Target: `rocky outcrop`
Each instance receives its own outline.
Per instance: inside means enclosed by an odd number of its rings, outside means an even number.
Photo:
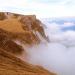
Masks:
[[[43,28],[42,23],[38,20],[37,20],[35,15],[28,15],[24,16],[26,15],[15,14],[7,12],[1,12],[0,15],[0,75],[55,75],[55,74],[50,72],[39,66],[32,65],[27,62],[24,61],[17,57],[16,56],[17,54],[21,55],[24,50],[21,45],[18,44],[14,41],[17,40],[21,42],[25,44],[23,45],[26,45],[39,44],[41,41],[36,32],[38,32],[45,40],[47,39]]]
[[[7,18],[5,14],[6,13],[1,12],[0,15],[0,20],[5,20]]]
[[[10,36],[9,38],[5,33],[4,35],[1,31],[0,36],[0,48],[1,48],[11,53],[16,54],[20,54],[24,51],[22,47],[14,42],[15,41],[11,40]]]
[[[3,15],[3,18],[5,16],[5,18],[8,18],[3,20],[3,21],[2,20],[0,21],[0,28],[4,29],[5,30],[13,33],[21,33],[25,35],[24,33],[29,34],[31,36],[30,34],[34,35],[34,37],[31,37],[33,39],[35,38],[35,40],[34,41],[36,41],[37,40],[37,42],[40,42],[40,40],[37,34],[37,32],[47,41],[47,36],[45,35],[45,32],[44,29],[42,25],[43,25],[41,21],[39,21],[38,19],[37,20],[35,15],[20,15],[20,14],[13,14],[14,13],[4,12],[3,14],[5,15]],[[2,13],[1,13],[2,14]],[[5,16],[6,15],[6,16]],[[9,21],[9,22],[8,22]]]
[[[42,25],[41,21],[39,21],[38,18],[37,20],[35,15],[25,15],[15,14],[7,12],[0,12],[0,15],[2,19],[0,19],[0,34],[1,38],[0,38],[2,41],[3,39],[5,43],[1,43],[1,40],[0,42],[2,47],[5,46],[5,48],[9,47],[9,51],[11,46],[9,45],[7,46],[6,44],[9,42],[11,44],[11,42],[13,42],[13,40],[17,40],[25,44],[31,45],[34,44],[38,44],[42,41],[41,40],[37,34],[37,31],[40,35],[41,36],[46,40],[47,40],[46,37],[43,26]],[[16,52],[15,48],[13,48],[15,52],[16,54]],[[12,44],[13,46],[15,43]],[[19,49],[18,49],[19,51],[21,50]],[[16,44],[15,46],[17,47]],[[8,39],[10,40],[7,40]]]

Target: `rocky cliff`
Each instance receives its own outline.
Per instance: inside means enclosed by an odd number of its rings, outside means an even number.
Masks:
[[[37,20],[35,15],[25,15],[15,14],[7,12],[0,12],[0,75],[55,75],[55,74],[50,72],[39,66],[35,66],[23,61],[24,60],[19,59],[21,58],[16,57],[17,54],[23,54],[21,53],[25,50],[20,45],[14,42],[16,40],[17,40],[21,42],[25,44],[23,45],[31,45],[38,44],[42,41],[41,40],[38,36],[39,33],[47,42],[46,34],[45,36],[45,34],[44,29],[42,25],[41,21]]]
[[[45,34],[44,29],[42,25],[44,24],[40,23],[42,22],[35,18],[37,17],[34,15],[25,15],[15,14],[7,12],[3,13],[0,13],[1,18],[0,19],[0,28],[6,31],[11,33],[12,35],[13,33],[15,38],[21,38],[19,39],[27,41],[25,42],[28,43],[26,42],[31,43],[30,41],[32,41],[33,44],[34,42],[37,43],[35,42],[39,43],[41,39],[39,39],[38,34],[42,36],[46,41],[47,39],[47,38]],[[22,36],[19,35],[20,33],[21,35]],[[15,35],[18,34],[17,36]],[[27,40],[28,39],[30,40]]]

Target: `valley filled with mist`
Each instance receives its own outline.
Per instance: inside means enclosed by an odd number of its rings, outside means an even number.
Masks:
[[[58,18],[59,19],[55,18],[53,19],[41,19],[41,20],[44,24],[44,26],[45,32],[48,37],[50,41],[48,43],[44,41],[38,45],[32,46],[34,47],[27,48],[28,58],[27,56],[27,61],[33,64],[42,66],[48,70],[49,70],[56,73],[58,75],[75,75],[75,57],[74,59],[75,55],[75,29],[74,31],[75,27],[75,18],[60,18],[62,19]]]

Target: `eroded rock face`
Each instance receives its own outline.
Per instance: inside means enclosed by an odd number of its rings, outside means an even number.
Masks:
[[[8,17],[4,14],[6,13],[1,12],[0,15],[0,20],[4,20]]]
[[[37,20],[35,15],[21,15],[21,14],[13,14],[13,13],[5,12],[3,13],[5,17],[6,16],[7,19],[5,19],[3,22],[2,20],[0,21],[0,28],[6,30],[6,31],[12,32],[12,33],[26,33],[27,34],[27,33],[31,33],[28,35],[32,34],[37,37],[36,38],[38,38],[39,40],[36,41],[40,42],[40,40],[37,34],[37,32],[47,41],[47,36],[45,35],[44,29],[43,27],[41,21],[38,20],[38,19]],[[2,15],[2,12],[1,12]],[[25,34],[24,34],[25,35]],[[35,38],[35,37],[34,38]]]
[[[18,54],[22,54],[23,50],[24,51],[22,47],[18,44],[13,40],[17,40],[23,43],[24,43],[24,45],[28,44],[29,45],[35,44],[39,44],[41,41],[36,32],[38,32],[46,41],[46,38],[44,30],[42,26],[42,23],[38,20],[37,20],[35,15],[31,15],[27,16],[29,15],[24,16],[26,15],[15,14],[7,12],[1,12],[0,15],[0,75],[55,75],[55,74],[50,72],[39,66],[35,66],[23,61],[17,57],[15,56]]]
[[[2,48],[9,52],[13,53],[14,54],[22,54],[23,50],[24,51],[22,47],[21,46],[17,44],[5,35],[1,34],[0,35],[0,48]]]
[[[24,51],[22,47],[14,42],[9,34],[5,31],[1,29],[0,30],[0,48],[1,48],[11,53],[16,54],[20,54]]]
[[[43,26],[42,25],[41,21],[37,20],[35,15],[23,15],[17,14],[6,12],[0,12],[0,14],[1,18],[4,18],[2,19],[0,19],[0,39],[3,41],[0,41],[1,47],[5,46],[5,48],[9,48],[9,51],[11,47],[12,48],[12,52],[15,53],[16,53],[17,50],[15,50],[15,46],[20,52],[21,48],[21,47],[18,48],[15,42],[11,40],[17,40],[25,44],[31,45],[34,44],[38,44],[42,41],[41,40],[38,35],[37,32],[46,40],[46,38]],[[9,45],[13,45],[13,49],[11,46]],[[14,52],[13,50],[14,48]]]

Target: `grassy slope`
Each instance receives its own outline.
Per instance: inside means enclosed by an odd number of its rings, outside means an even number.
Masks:
[[[37,66],[32,66],[34,65],[28,64],[28,63],[23,61],[16,57],[12,54],[0,48],[0,75],[56,75],[52,73],[50,73],[50,72],[46,70],[41,67]]]

